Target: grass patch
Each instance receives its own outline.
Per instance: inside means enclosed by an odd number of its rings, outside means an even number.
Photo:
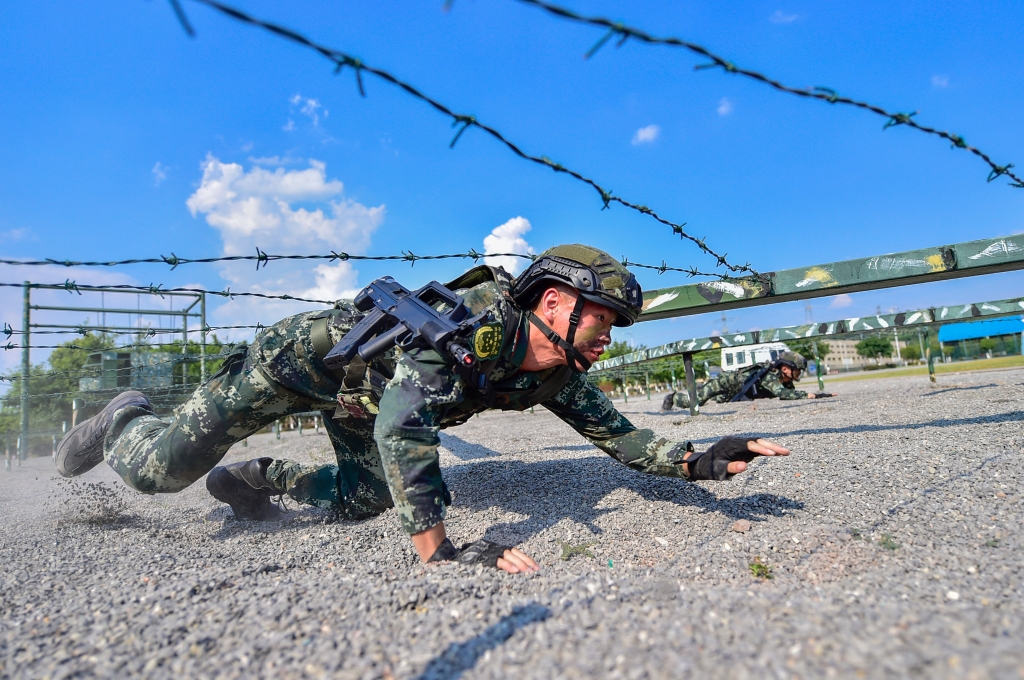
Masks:
[[[754,577],[764,580],[769,580],[773,578],[773,569],[770,565],[764,564],[759,556],[755,557],[753,562],[748,564],[748,567]]]
[[[1000,542],[999,539],[990,539],[983,544],[987,547],[995,548],[998,547]]]
[[[885,549],[894,551],[900,547],[898,543],[888,534],[882,534],[878,542],[881,547]]]
[[[579,555],[592,558],[595,557],[589,549],[591,546],[596,545],[599,541],[591,541],[576,545],[573,545],[563,541],[559,541],[562,548],[561,560],[568,561],[573,557]]]
[[[1024,366],[1024,356],[1009,356],[989,359],[956,362],[949,364],[935,363],[936,374],[986,370]],[[838,382],[896,377],[919,376],[924,376],[928,375],[927,366],[923,365],[914,367],[883,371],[869,371],[840,377],[822,376],[827,385],[834,382]],[[801,382],[809,384],[816,381],[806,380]]]

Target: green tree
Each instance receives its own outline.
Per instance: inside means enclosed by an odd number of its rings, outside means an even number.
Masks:
[[[980,349],[984,352],[990,352],[994,350],[998,344],[996,340],[991,338],[985,338],[980,340]]]
[[[905,347],[901,348],[901,353],[903,358],[909,361],[918,361],[921,357],[921,352],[919,346],[915,344],[909,344]]]
[[[802,340],[788,341],[786,343],[790,350],[800,354],[809,361],[814,359],[813,343],[816,342],[818,354],[822,360],[830,353],[830,347],[829,343],[821,340],[815,341],[811,339],[800,339]]]
[[[603,360],[620,356],[647,348],[643,345],[642,345],[637,348],[631,348],[627,342],[623,341],[613,341],[600,356],[600,360]]]
[[[891,342],[885,338],[877,337],[869,337],[857,343],[856,350],[859,355],[868,358],[873,358],[877,361],[879,357],[883,356],[888,357],[892,356],[894,350]]]

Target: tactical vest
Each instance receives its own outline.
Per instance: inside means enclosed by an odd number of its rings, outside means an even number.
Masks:
[[[503,296],[497,304],[506,305],[502,342],[493,358],[478,360],[472,373],[462,375],[467,385],[482,397],[486,408],[505,410],[524,410],[550,399],[562,389],[573,374],[569,366],[560,366],[551,370],[534,389],[502,389],[489,382],[503,350],[516,340],[515,336],[522,324],[522,310],[518,309],[511,298],[512,278],[503,268],[481,265],[470,270],[444,285],[452,291],[464,291],[488,282],[495,283]],[[339,404],[335,418],[355,417],[359,418],[374,417],[378,412],[378,405],[387,384],[394,375],[396,360],[396,348],[366,364],[358,356],[343,370],[333,374],[341,384],[337,399]],[[343,304],[339,309],[327,310],[319,315],[311,330],[311,339],[317,355],[321,360],[334,347],[327,329],[330,323],[348,330],[362,317],[351,306]],[[445,419],[445,425],[459,424],[481,409],[476,409],[464,414]],[[467,345],[472,348],[475,344],[467,339]]]

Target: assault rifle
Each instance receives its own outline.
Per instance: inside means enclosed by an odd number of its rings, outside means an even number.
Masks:
[[[474,354],[461,343],[464,337],[486,314],[470,318],[470,312],[462,298],[438,282],[432,281],[419,289],[411,292],[391,277],[381,277],[365,287],[354,299],[355,308],[366,314],[324,358],[325,365],[332,370],[343,369],[358,355],[366,364],[396,345],[404,350],[416,348],[429,348],[450,359],[463,369],[473,369],[477,360]]]
[[[776,369],[781,365],[781,361],[777,359],[769,364],[762,366],[745,381],[740,390],[729,402],[749,401],[756,397],[756,385],[770,371]]]

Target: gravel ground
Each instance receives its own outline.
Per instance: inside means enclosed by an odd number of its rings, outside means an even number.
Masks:
[[[105,465],[76,480],[58,481],[49,460],[35,459],[0,477],[2,586],[0,657],[3,677],[251,677],[432,678],[899,677],[1018,678],[1024,676],[1022,611],[1020,459],[1024,436],[1023,370],[943,376],[936,387],[917,377],[834,384],[837,399],[712,405],[695,422],[681,412],[659,413],[660,396],[618,404],[637,425],[706,445],[722,434],[765,434],[795,451],[789,459],[759,461],[734,481],[691,483],[636,474],[596,450],[548,413],[486,413],[445,435],[441,461],[455,502],[447,527],[456,542],[483,537],[518,544],[543,565],[539,575],[503,575],[491,569],[420,565],[392,512],[365,522],[337,521],[322,511],[296,507],[281,524],[238,521],[206,494],[202,481],[178,495],[146,497],[124,489]],[[318,460],[331,458],[325,434],[260,435],[232,449],[228,461],[263,455]]]

